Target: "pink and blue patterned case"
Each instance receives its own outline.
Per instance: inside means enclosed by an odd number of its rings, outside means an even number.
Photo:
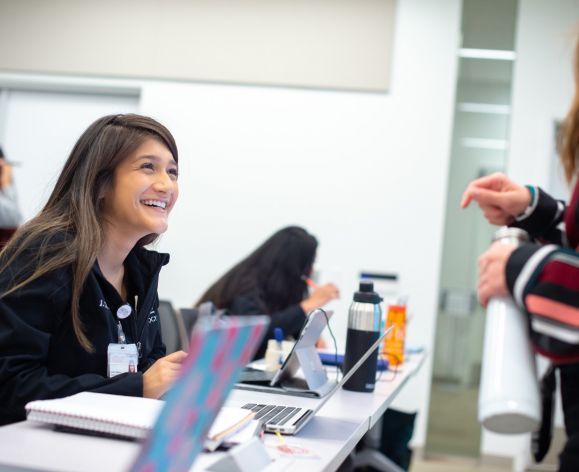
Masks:
[[[166,395],[165,404],[150,434],[131,469],[131,472],[188,471],[202,448],[208,431],[211,425],[233,386],[241,369],[250,361],[264,334],[269,321],[268,316],[241,316],[243,317],[210,318],[198,322],[191,335],[189,354],[182,367],[181,375]]]

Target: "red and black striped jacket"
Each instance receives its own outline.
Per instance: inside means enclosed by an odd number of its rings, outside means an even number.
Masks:
[[[527,231],[535,242],[523,244],[514,251],[507,262],[506,273],[507,285],[516,303],[528,312],[532,343],[536,351],[558,363],[575,362],[579,360],[579,183],[576,183],[570,203],[567,207],[563,202],[555,200],[539,188],[535,187],[533,206],[531,213],[523,219],[517,221],[514,225]]]

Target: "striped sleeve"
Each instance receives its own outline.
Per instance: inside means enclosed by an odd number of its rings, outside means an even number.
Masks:
[[[568,245],[563,220],[565,215],[566,207],[565,202],[554,199],[539,187],[533,187],[535,197],[530,207],[523,216],[518,217],[511,226],[520,228],[526,231],[535,239],[543,243],[552,243],[567,247]]]
[[[537,351],[553,360],[566,362],[579,360],[579,254],[575,251],[553,245],[523,244],[514,251],[508,260],[506,272],[507,285],[516,303],[528,313],[531,330],[531,338]]]

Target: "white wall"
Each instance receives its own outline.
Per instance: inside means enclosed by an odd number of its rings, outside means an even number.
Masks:
[[[511,143],[507,166],[507,172],[513,179],[522,183],[536,183],[546,188],[549,181],[550,161],[553,155],[553,121],[565,116],[573,94],[572,63],[573,46],[579,26],[579,0],[559,0],[555,2],[546,2],[542,0],[520,0],[517,27],[516,47],[517,55],[514,73],[511,124]],[[483,432],[481,453],[515,457],[520,468],[524,465],[523,455],[528,448],[528,437],[504,437]]]
[[[520,0],[516,45],[517,57],[515,68],[513,90],[513,102],[511,129],[511,149],[507,170],[512,177],[522,182],[534,182],[543,186],[547,185],[549,173],[549,159],[552,155],[554,120],[564,118],[572,99],[573,87],[572,58],[574,41],[579,30],[579,0],[559,0],[555,3],[538,0]]]
[[[418,446],[424,445],[431,373],[447,175],[456,73],[456,51],[459,42],[460,0],[406,0],[398,2],[395,32],[391,90],[389,94],[371,94],[165,82],[140,82],[141,94],[140,112],[159,118],[174,132],[180,151],[180,199],[172,215],[170,228],[158,247],[171,253],[172,259],[161,275],[160,296],[172,300],[176,306],[190,306],[210,283],[279,227],[290,224],[303,225],[320,239],[318,263],[322,280],[332,280],[340,284],[342,299],[335,303],[334,329],[341,345],[345,342],[347,311],[360,269],[400,273],[400,290],[409,295],[409,312],[414,316],[408,328],[408,344],[425,346],[429,356],[417,377],[407,385],[396,406],[420,412],[413,442]]]
[[[180,148],[181,198],[172,216],[171,227],[159,247],[170,251],[173,259],[161,278],[160,294],[178,305],[191,305],[210,283],[276,229],[286,224],[301,224],[320,239],[318,259],[322,279],[330,277],[341,286],[342,300],[335,304],[334,330],[344,344],[348,307],[360,269],[400,273],[402,290],[409,295],[410,312],[415,316],[408,330],[408,344],[425,346],[431,357],[435,323],[439,268],[456,67],[455,53],[458,42],[459,1],[432,2],[425,0],[399,2],[391,94],[381,95],[210,85],[151,83],[143,87],[141,110],[162,120],[175,134]],[[420,410],[415,439],[417,446],[424,443],[430,383],[431,358],[404,392],[397,406]]]

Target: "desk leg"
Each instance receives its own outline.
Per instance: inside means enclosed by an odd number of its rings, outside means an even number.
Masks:
[[[363,450],[354,454],[353,460],[355,468],[363,466],[370,466],[381,471],[388,472],[403,472],[405,471],[379,451],[371,449],[363,449]]]

